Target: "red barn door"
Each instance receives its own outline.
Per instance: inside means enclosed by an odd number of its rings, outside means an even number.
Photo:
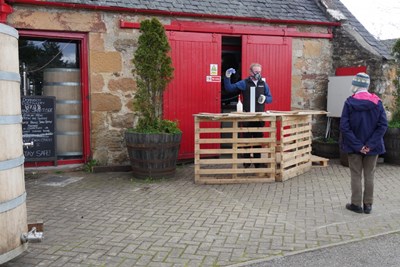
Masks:
[[[260,36],[244,35],[242,41],[242,73],[249,73],[249,67],[251,63],[260,63],[262,66],[262,77],[265,78],[270,88],[271,94],[273,99],[272,103],[266,105],[266,110],[271,110],[290,111],[291,107],[291,92],[292,50],[292,39],[287,37],[265,36]],[[278,141],[280,138],[280,122],[277,122],[277,130],[276,134]]]
[[[220,113],[220,94],[221,86],[220,82],[221,54],[221,36],[217,34],[206,33],[174,32],[171,31],[167,33],[171,47],[171,53],[174,69],[174,78],[164,93],[164,103],[163,110],[164,118],[172,120],[178,120],[180,127],[183,131],[181,145],[179,153],[179,159],[185,159],[194,158],[194,119],[193,114],[204,112],[215,113]]]
[[[244,35],[242,41],[242,73],[247,76],[249,72],[249,67],[251,63],[260,63],[262,66],[262,77],[266,78],[266,80],[270,88],[273,100],[271,104],[266,105],[266,110],[275,110],[288,111],[291,107],[291,91],[292,51],[291,38],[286,37],[264,36],[260,36]]]

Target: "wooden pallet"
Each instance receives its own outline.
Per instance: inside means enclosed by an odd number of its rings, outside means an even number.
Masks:
[[[312,163],[316,162],[326,167],[328,159],[320,158],[312,161],[311,152],[311,115],[315,113],[270,112],[268,113],[227,113],[217,114],[203,113],[195,115],[195,184],[225,184],[259,182],[282,182],[311,170]],[[243,121],[265,121],[265,127],[244,127]],[[242,135],[248,132],[258,132],[263,133],[263,137],[257,138],[246,138]],[[245,157],[242,155],[260,153],[262,158]],[[262,168],[255,168],[258,164],[262,164]],[[244,168],[250,164],[251,168]]]
[[[275,182],[275,177],[276,171],[275,164],[276,116],[265,116],[264,117],[246,114],[248,116],[240,116],[236,114],[229,116],[230,114],[221,115],[217,114],[210,117],[206,115],[195,117],[195,184],[219,184]],[[264,121],[266,125],[263,127],[254,127],[248,128],[241,125],[242,121]],[[267,136],[259,138],[244,138],[242,134],[248,132],[257,132],[268,133]],[[244,158],[243,154],[261,153],[261,158]],[[255,168],[255,164],[262,164],[262,168]],[[252,167],[245,168],[246,163]],[[223,122],[225,127],[220,127]]]
[[[328,163],[329,159],[321,157],[315,155],[311,155],[312,166],[327,167],[328,165]]]
[[[276,181],[282,182],[292,178],[308,171],[311,169],[311,115],[300,115],[296,116],[284,116],[277,118],[281,122],[280,129],[280,137],[276,148],[277,168],[276,166],[277,172]]]

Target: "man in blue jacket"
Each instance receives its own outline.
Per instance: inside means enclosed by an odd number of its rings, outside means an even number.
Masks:
[[[351,177],[351,203],[347,204],[346,208],[354,212],[370,214],[373,202],[374,177],[377,161],[379,154],[385,153],[383,137],[388,127],[386,115],[383,105],[379,97],[368,92],[368,88],[370,83],[370,77],[365,73],[359,73],[353,78],[351,90],[354,94],[345,101],[340,121],[340,130],[342,135],[341,148],[345,153],[348,153],[348,159]],[[362,177],[364,177],[364,193],[362,186]]]
[[[224,81],[224,87],[226,91],[233,92],[237,91],[241,93],[243,101],[243,112],[265,112],[265,103],[272,103],[272,96],[270,92],[270,88],[264,79],[262,79],[261,73],[262,69],[261,65],[257,63],[253,63],[250,67],[250,76],[233,84],[231,83],[230,78],[235,71],[233,68],[230,68],[226,71]],[[243,127],[264,127],[264,121],[252,121],[250,122],[243,122]],[[243,134],[243,138],[259,138],[263,137],[263,132],[248,132]],[[254,158],[260,158],[262,154],[258,153],[253,153]],[[245,162],[244,167],[246,168],[250,167],[251,164]],[[256,168],[263,166],[258,163],[254,164]],[[250,158],[250,154],[245,153],[244,156],[246,158]],[[257,148],[260,146],[255,146],[252,148]]]

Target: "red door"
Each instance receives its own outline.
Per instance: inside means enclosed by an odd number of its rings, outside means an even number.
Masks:
[[[249,66],[253,63],[260,63],[262,66],[262,77],[265,77],[270,88],[273,100],[271,104],[266,105],[266,110],[274,110],[289,111],[291,107],[291,85],[292,51],[291,38],[286,37],[262,36],[244,35],[242,41],[242,71],[244,79],[249,73]]]
[[[220,82],[221,54],[221,36],[217,34],[206,33],[174,32],[171,31],[167,33],[171,47],[171,53],[174,69],[174,78],[164,93],[164,103],[163,110],[164,118],[172,120],[178,120],[181,129],[183,133],[179,155],[179,159],[185,159],[194,158],[194,119],[193,114],[204,112],[215,113],[220,113],[220,94],[221,86]]]

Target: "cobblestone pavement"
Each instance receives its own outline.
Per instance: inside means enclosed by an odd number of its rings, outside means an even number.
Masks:
[[[329,160],[329,167],[313,167],[311,171],[283,182],[256,184],[214,185],[194,185],[194,165],[190,164],[178,167],[176,178],[157,182],[132,179],[130,172],[95,173],[73,172],[26,175],[28,222],[44,221],[44,242],[29,244],[28,250],[20,256],[3,265],[2,267],[37,266],[228,266],[243,266],[254,261],[358,240],[400,230],[400,166],[379,164],[376,172],[375,189],[375,200],[371,214],[356,214],[343,208],[350,198],[350,186],[349,169],[340,165],[339,161]]]

